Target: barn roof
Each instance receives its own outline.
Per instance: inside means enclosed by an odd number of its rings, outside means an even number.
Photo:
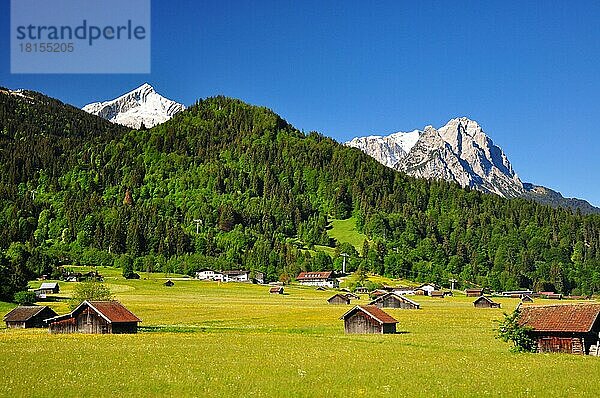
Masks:
[[[394,292],[390,292],[388,293],[378,297],[368,304],[372,305],[389,297],[394,297],[401,301],[412,304],[413,305],[417,307],[421,307],[419,306],[421,305],[414,301],[403,295],[398,294]]]
[[[600,304],[573,304],[569,305],[529,306],[522,307],[518,322],[522,326],[528,326],[532,328],[536,331],[559,332],[590,332],[600,313]]]
[[[120,323],[141,322],[141,320],[126,308],[118,301],[83,301],[70,313],[54,317],[46,320],[48,322],[59,321],[65,319],[74,317],[82,308],[89,307],[97,313],[109,323]]]
[[[476,303],[483,300],[483,301],[487,301],[489,303],[495,303],[494,301],[489,298],[485,296],[481,296],[474,300],[474,303]]]
[[[285,289],[281,286],[277,286],[275,287],[271,287],[269,290],[270,293],[276,293],[284,290]]]
[[[324,272],[302,272],[297,276],[296,280],[315,279],[330,279],[332,275],[332,271],[328,271]]]
[[[88,303],[90,307],[94,309],[101,315],[106,318],[109,322],[113,323],[130,322],[141,322],[141,320],[126,308],[122,304],[117,301],[92,301],[88,302],[86,301],[83,303]]]
[[[356,306],[350,310],[345,313],[340,319],[344,319],[351,314],[357,311],[361,311],[383,324],[398,323],[398,321],[394,318],[379,308],[375,306],[371,305],[367,305],[363,306]]]
[[[331,301],[333,299],[337,297],[339,297],[344,300],[346,301],[350,301],[349,297],[348,297],[345,295],[338,293],[336,293],[336,294],[327,299],[327,301]]]
[[[48,306],[20,306],[15,308],[5,315],[3,319],[7,322],[25,322],[29,320],[35,316],[43,311]]]
[[[58,287],[58,283],[54,282],[46,282],[42,283],[39,289],[53,289],[57,287]]]

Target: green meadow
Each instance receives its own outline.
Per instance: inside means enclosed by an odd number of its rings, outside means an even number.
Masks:
[[[51,335],[45,330],[0,330],[0,364],[3,370],[1,396],[12,397],[149,396],[250,397],[359,397],[364,396],[415,397],[425,396],[598,397],[600,389],[594,378],[600,373],[600,358],[555,354],[518,354],[510,352],[508,345],[494,338],[495,321],[516,306],[517,299],[499,299],[504,309],[474,309],[471,298],[459,296],[436,299],[414,296],[423,308],[419,310],[385,310],[399,321],[397,335],[345,335],[340,316],[351,307],[327,305],[326,300],[333,292],[297,286],[285,286],[286,295],[268,295],[268,287],[233,283],[225,284],[181,279],[171,274],[176,286],[170,288],[163,286],[163,274],[142,274],[142,280],[126,281],[114,269],[104,269],[105,281],[119,300],[144,321],[137,335]],[[61,296],[67,297],[74,284],[61,282]],[[59,313],[67,312],[66,302],[50,302]],[[6,313],[13,305],[0,302],[0,309]],[[366,304],[369,300],[364,297],[355,304]]]

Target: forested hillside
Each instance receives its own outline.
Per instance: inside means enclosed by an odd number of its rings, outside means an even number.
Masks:
[[[499,289],[526,287],[586,294],[600,288],[600,217],[579,215],[520,199],[509,200],[464,189],[449,183],[417,180],[383,166],[359,150],[343,146],[317,133],[303,134],[270,110],[223,97],[204,99],[164,124],[149,130],[130,131],[36,93],[13,94],[0,89],[0,272],[2,296],[5,300],[29,278],[42,273],[51,273],[58,264],[105,265],[132,263],[137,270],[159,270],[191,273],[200,268],[244,268],[266,272],[270,280],[293,278],[298,271],[341,267],[341,260],[313,250],[314,245],[337,246],[336,253],[350,253],[350,269],[361,268],[382,274],[446,283],[449,278]],[[362,258],[351,246],[331,241],[325,232],[331,218],[346,219],[354,214],[360,230],[371,238],[364,245]]]

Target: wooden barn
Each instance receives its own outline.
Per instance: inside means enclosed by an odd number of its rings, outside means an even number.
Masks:
[[[391,292],[379,297],[369,303],[371,305],[373,305],[379,308],[390,308],[413,309],[419,309],[420,305],[414,301],[404,296],[396,294],[397,293]]]
[[[443,298],[446,296],[446,292],[440,290],[430,291],[430,297],[437,298]]]
[[[327,300],[329,304],[340,305],[346,305],[350,304],[350,299],[344,295],[340,294],[335,294],[335,295],[331,297]]]
[[[59,284],[55,282],[43,282],[39,288],[35,290],[36,294],[56,294],[60,292]]]
[[[392,334],[396,333],[396,325],[398,322],[388,314],[376,306],[369,305],[367,306],[356,306],[344,314],[340,319],[344,319],[345,333],[362,333],[385,334]]]
[[[175,286],[174,285],[175,283],[173,281],[169,280],[168,279],[165,283],[164,281],[164,286],[169,287]]]
[[[127,309],[120,303],[116,301],[84,301],[70,313],[54,317],[46,320],[50,333],[77,333],[100,334],[112,334],[137,333],[138,323],[142,321]]]
[[[355,292],[359,294],[367,294],[369,293],[369,289],[367,287],[361,286],[360,287],[356,287]]]
[[[358,299],[360,299],[360,296],[357,295],[352,293],[345,293],[344,296],[351,300]]]
[[[521,298],[521,302],[524,303],[532,303],[534,301],[532,297],[528,295],[522,295]]]
[[[470,289],[466,289],[465,292],[466,296],[469,297],[479,297],[483,296],[483,289],[479,288],[472,288]]]
[[[476,299],[473,303],[475,308],[500,308],[502,304],[495,302],[489,298],[484,296],[480,296],[480,297]]]
[[[56,312],[47,306],[20,306],[15,308],[5,315],[3,319],[5,322],[7,328],[41,328],[47,326],[44,322],[45,319],[56,316]]]
[[[284,294],[284,288],[281,286],[270,287],[269,292],[271,294]]]
[[[522,307],[519,321],[520,325],[532,328],[529,334],[537,343],[537,352],[560,352],[576,354],[587,354],[598,355],[598,348],[600,344],[600,322],[599,318],[600,310],[600,304],[572,304],[567,305],[533,306]]]

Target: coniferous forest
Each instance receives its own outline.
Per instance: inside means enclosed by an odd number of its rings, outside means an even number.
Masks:
[[[341,269],[340,253],[350,253],[349,268],[447,285],[449,277],[457,279],[465,286],[472,284],[499,290],[530,288],[574,294],[592,294],[600,289],[600,215],[585,216],[519,199],[509,200],[438,181],[418,180],[385,167],[363,153],[317,133],[302,133],[267,108],[252,106],[235,99],[216,97],[202,100],[165,123],[152,129],[130,130],[34,92],[10,93],[0,88],[0,299],[8,300],[31,279],[42,274],[53,274],[59,265],[133,265],[134,270],[191,273],[203,268],[265,271],[268,280],[289,279],[302,270]],[[326,235],[331,219],[356,218],[358,229],[369,237],[359,251]],[[321,245],[335,248],[333,258],[318,249]]]

